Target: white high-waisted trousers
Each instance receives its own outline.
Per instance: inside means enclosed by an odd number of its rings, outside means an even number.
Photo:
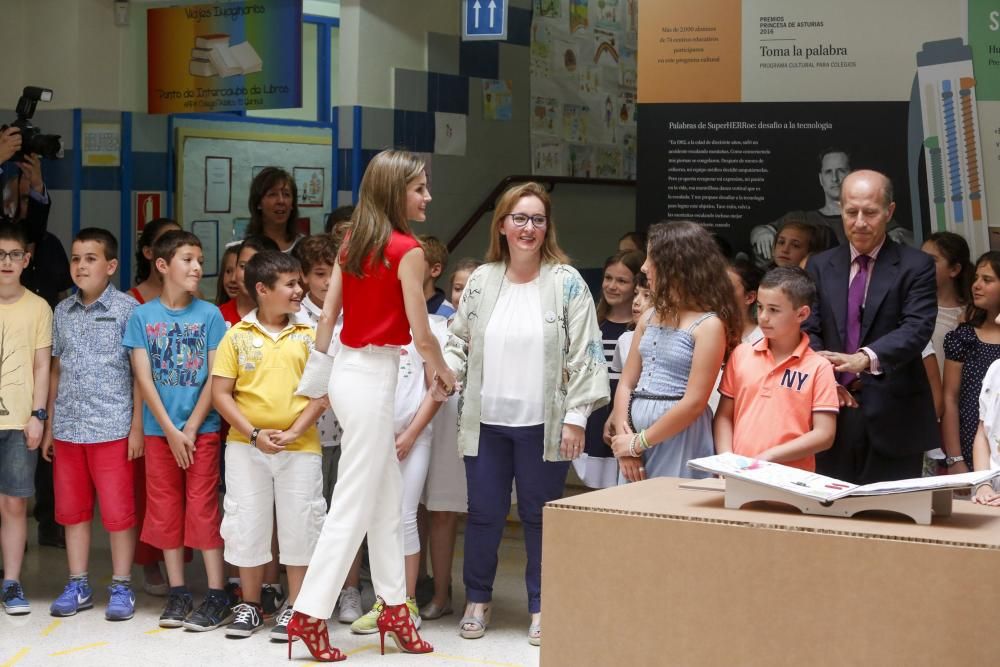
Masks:
[[[372,582],[376,593],[390,606],[405,603],[405,576],[401,514],[403,485],[400,467],[396,459],[393,413],[400,352],[398,346],[369,346],[361,349],[341,346],[334,360],[329,390],[331,405],[343,429],[338,475],[330,508],[295,605],[295,610],[313,617],[326,619],[331,616],[351,564],[364,537],[367,532]]]

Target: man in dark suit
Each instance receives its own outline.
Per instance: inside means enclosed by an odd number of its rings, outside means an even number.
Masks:
[[[841,407],[833,448],[817,456],[817,472],[857,484],[921,476],[922,452],[941,446],[930,388],[920,356],[932,334],[937,313],[935,271],[930,256],[889,239],[885,233],[895,208],[891,180],[875,171],[855,171],[844,180],[841,190],[842,215],[847,244],[813,256],[806,266],[817,285],[817,300],[803,328],[810,337],[811,346],[831,361],[837,374]]]

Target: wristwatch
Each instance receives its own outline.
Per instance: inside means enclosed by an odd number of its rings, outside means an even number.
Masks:
[[[964,462],[964,457],[960,455],[958,456],[949,456],[944,459],[945,466],[950,467],[960,462]]]
[[[48,415],[45,409],[41,408],[43,409],[38,409],[31,412],[30,416],[37,418],[40,421],[45,421],[48,419]]]

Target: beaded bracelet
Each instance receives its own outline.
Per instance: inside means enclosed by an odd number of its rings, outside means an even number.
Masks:
[[[629,446],[629,454],[633,457],[637,457],[641,454],[636,450],[636,445],[638,441],[638,435],[633,433]]]

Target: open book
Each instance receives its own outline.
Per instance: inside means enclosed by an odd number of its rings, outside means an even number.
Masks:
[[[691,468],[783,490],[793,494],[823,502],[829,502],[851,496],[869,496],[972,487],[1000,476],[1000,470],[982,471],[875,483],[861,486],[799,469],[729,453],[717,455],[690,460],[688,464]]]

